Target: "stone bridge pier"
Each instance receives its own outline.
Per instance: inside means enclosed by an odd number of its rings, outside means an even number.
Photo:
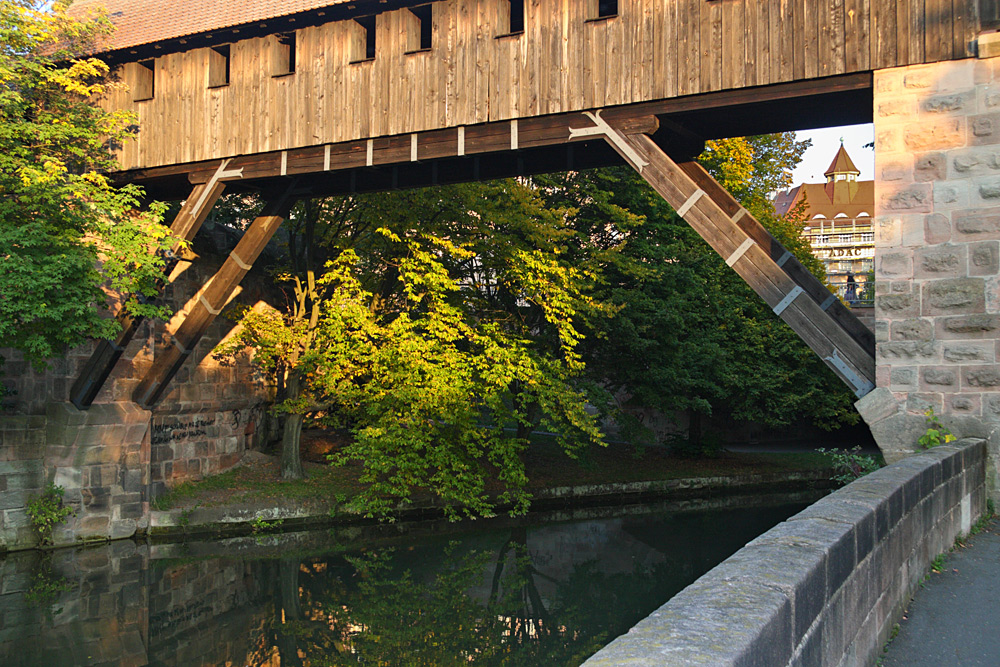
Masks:
[[[917,439],[927,431],[926,412],[931,409],[956,436],[986,438],[990,457],[987,474],[990,497],[1000,499],[1000,223],[1000,58],[983,58],[984,46],[980,44],[980,58],[878,70],[874,75],[877,389],[856,403],[889,463],[916,449]]]

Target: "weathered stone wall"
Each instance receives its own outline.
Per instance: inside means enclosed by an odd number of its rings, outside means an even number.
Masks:
[[[999,461],[997,430],[1000,422],[1000,113],[1000,58],[966,60],[875,71],[874,105],[876,209],[876,281],[877,390],[857,404],[890,462],[912,450],[926,429],[924,414],[930,407],[957,435],[989,438],[994,461]],[[990,475],[995,490],[995,468]]]
[[[68,402],[69,389],[95,346],[91,344],[72,350],[45,370],[34,369],[12,351],[2,351],[7,360],[0,382],[16,393],[4,398],[0,407],[0,551],[32,546],[36,539],[26,513],[26,504],[52,482],[66,489],[64,500],[76,513],[54,533],[56,544],[69,544],[81,539],[123,538],[147,527],[149,502],[171,485],[231,468],[249,448],[262,448],[271,431],[265,408],[273,390],[254,374],[245,358],[226,364],[212,357],[213,350],[231,333],[235,323],[224,316],[217,319],[171,384],[171,390],[151,412],[139,409],[131,400],[132,392],[198,296],[199,290],[221,263],[205,253],[196,263],[181,262],[162,298],[178,312],[167,322],[147,322],[142,325],[90,409],[81,412]],[[250,275],[235,296],[247,305],[264,304],[270,282]]]
[[[953,446],[942,446],[876,471],[828,496],[755,539],[588,660],[587,667],[657,665],[792,665],[804,667],[871,664],[934,558],[951,546],[957,535],[966,534],[985,508],[986,449],[982,440],[964,440]]]

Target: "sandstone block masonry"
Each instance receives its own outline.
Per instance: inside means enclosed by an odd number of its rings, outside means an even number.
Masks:
[[[147,528],[150,502],[172,485],[233,467],[248,448],[261,448],[272,429],[265,407],[271,396],[271,388],[254,376],[246,360],[226,365],[213,358],[212,351],[233,329],[234,321],[219,317],[171,385],[171,390],[152,411],[140,410],[131,400],[132,391],[182,320],[202,285],[218,266],[202,248],[199,264],[181,263],[175,271],[175,279],[162,297],[178,311],[168,322],[147,322],[129,345],[95,402],[88,410],[79,410],[68,401],[69,389],[93,348],[92,344],[71,351],[44,370],[34,369],[11,351],[1,351],[7,360],[0,382],[14,393],[0,402],[0,551],[34,546],[36,539],[25,507],[51,482],[65,488],[64,500],[76,513],[53,533],[56,544],[71,544],[81,540],[125,538]],[[265,303],[267,282],[250,277],[236,298],[251,306]]]
[[[878,389],[857,404],[890,463],[915,449],[918,438],[926,431],[924,413],[931,408],[958,437],[974,436],[988,439],[992,462],[989,476],[992,495],[999,494],[997,466],[1000,461],[1000,181],[1000,58],[983,58],[880,70],[874,76],[877,385]]]

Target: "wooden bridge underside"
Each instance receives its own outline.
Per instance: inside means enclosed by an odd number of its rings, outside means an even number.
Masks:
[[[176,374],[281,223],[297,198],[412,187],[606,165],[625,160],[683,217],[859,397],[876,386],[873,334],[694,160],[708,137],[734,136],[871,119],[871,74],[860,73],[608,108],[351,141],[120,173],[120,180],[144,184],[154,197],[185,200],[171,227],[177,238],[191,240],[223,191],[258,191],[268,202],[191,309],[134,392],[133,399],[147,409],[161,399]],[[102,341],[71,390],[71,399],[80,409],[91,405],[140,323],[123,316],[121,333],[114,341]]]

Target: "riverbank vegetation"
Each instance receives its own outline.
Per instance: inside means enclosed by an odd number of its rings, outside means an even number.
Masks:
[[[663,448],[650,448],[638,454],[633,448],[621,444],[589,448],[578,459],[568,461],[557,443],[550,441],[538,441],[526,451],[524,456],[528,493],[550,488],[678,479],[713,478],[752,474],[787,474],[830,470],[829,461],[821,454],[807,451],[784,453],[721,452],[715,457],[679,458]],[[152,502],[154,510],[291,502],[303,508],[323,511],[332,506],[343,506],[366,512],[361,464],[329,467],[316,452],[322,451],[323,434],[307,432],[312,461],[305,462],[303,479],[287,480],[282,478],[279,460],[275,457],[251,455],[238,468],[194,482],[180,484]],[[495,501],[505,491],[499,480],[493,479],[486,482],[487,495]],[[412,501],[423,505],[436,504],[439,500],[427,490],[413,494]]]

